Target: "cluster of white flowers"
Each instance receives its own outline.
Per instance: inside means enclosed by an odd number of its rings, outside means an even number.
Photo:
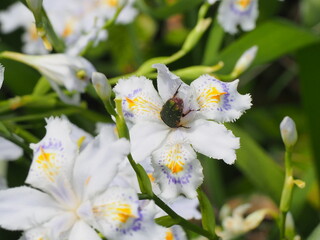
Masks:
[[[179,225],[167,229],[156,224],[154,219],[165,214],[150,200],[139,200],[138,194],[140,190],[136,175],[126,157],[131,152],[134,159],[142,165],[151,180],[153,192],[158,196],[177,213],[186,219],[200,219],[201,215],[198,209],[197,190],[203,181],[202,165],[198,159],[197,152],[216,159],[220,159],[229,165],[236,161],[236,151],[240,146],[240,141],[222,123],[236,121],[251,105],[251,98],[249,94],[242,95],[237,92],[238,80],[231,82],[223,82],[209,75],[201,76],[188,85],[175,75],[163,64],[154,64],[158,72],[156,90],[151,80],[144,77],[131,77],[127,79],[120,79],[114,90],[117,99],[121,99],[123,113],[129,129],[131,142],[125,139],[118,139],[114,125],[99,126],[99,135],[94,137],[73,125],[64,117],[47,119],[46,135],[38,144],[30,144],[34,154],[32,163],[24,186],[0,191],[0,226],[6,229],[23,231],[22,240],[99,240],[99,232],[108,239],[185,240],[187,235]],[[132,5],[134,0],[79,0],[57,1],[44,0],[44,6],[57,34],[65,40],[68,54],[54,54],[39,56],[32,56],[9,52],[3,53],[6,57],[20,61],[33,67],[49,80],[50,84],[64,102],[72,104],[77,104],[93,72],[95,77],[94,84],[104,88],[97,94],[102,98],[109,98],[112,87],[105,85],[107,79],[103,75],[96,73],[91,63],[77,55],[88,42],[93,40],[97,43],[106,38],[107,32],[101,29],[106,20],[112,18],[120,6],[126,5],[116,21],[120,23],[129,23],[137,14]],[[37,34],[32,13],[22,4],[17,2],[6,11],[0,13],[1,28],[3,32],[10,32],[21,26],[25,31],[23,38],[23,52],[35,54],[43,54],[47,52]],[[242,1],[224,0],[220,6],[218,19],[227,32],[235,33],[237,23],[245,30],[253,29],[257,13],[257,1],[253,0]],[[232,74],[237,76],[250,66],[258,48],[253,46],[238,62]],[[5,146],[9,155],[0,158],[7,160],[20,157],[22,150],[16,146],[7,147],[5,140],[0,137],[0,149]],[[61,91],[60,86],[76,92],[71,99]],[[0,88],[2,84],[4,68],[0,66]],[[227,18],[227,8],[235,14]],[[13,147],[16,155],[10,155]],[[11,15],[22,16],[13,19]],[[208,0],[211,5],[216,1]]]
[[[157,211],[152,201],[139,201],[136,191],[132,188],[110,185],[118,171],[120,165],[129,151],[129,142],[124,139],[116,139],[108,127],[100,130],[100,134],[80,150],[78,145],[79,139],[73,139],[78,134],[71,134],[74,129],[66,119],[50,118],[47,122],[47,134],[38,144],[31,144],[34,154],[31,167],[26,181],[31,187],[26,186],[8,189],[0,192],[0,225],[9,230],[25,230],[24,238],[28,240],[47,239],[59,240],[64,239],[101,239],[94,229],[96,229],[109,239],[164,239],[166,230],[155,223],[153,219]]]
[[[193,199],[197,196],[196,190],[203,181],[202,167],[197,158],[196,151],[213,158],[224,160],[227,164],[233,164],[236,158],[235,150],[239,148],[239,140],[221,123],[233,121],[239,118],[243,112],[251,107],[251,95],[242,95],[237,92],[238,80],[228,83],[222,82],[208,75],[204,75],[193,81],[190,86],[186,84],[177,76],[170,72],[164,64],[154,64],[158,71],[157,86],[159,93],[153,88],[152,81],[142,77],[132,77],[128,79],[120,79],[114,89],[117,98],[121,98],[124,115],[130,125],[131,151],[135,160],[139,162],[151,155],[155,181],[160,185],[162,198],[172,199],[181,194]]]
[[[67,51],[73,54],[79,54],[87,41],[94,39],[95,44],[107,38],[107,32],[100,29],[107,20],[113,17],[119,7],[125,4],[124,8],[118,17],[117,22],[125,24],[131,22],[135,17],[137,12],[133,7],[134,0],[125,1],[119,0],[57,0],[53,1],[49,0],[43,0],[43,6],[57,34],[64,40],[67,47]],[[25,30],[22,36],[23,46],[23,52],[30,54],[45,54],[47,51],[37,33],[34,17],[29,9],[20,2],[17,2],[10,6],[7,10],[0,12],[0,17],[1,31],[4,33],[9,33],[21,27]]]
[[[138,199],[138,183],[134,172],[128,163],[126,156],[130,151],[135,159],[143,165],[151,180],[154,192],[161,197],[175,211],[186,219],[200,219],[201,215],[197,209],[196,190],[203,181],[202,168],[195,151],[200,152],[213,158],[222,159],[230,165],[236,160],[235,150],[239,147],[239,140],[220,123],[237,120],[251,105],[251,96],[237,93],[238,80],[230,83],[224,83],[208,75],[202,75],[189,86],[178,77],[170,72],[164,64],[154,64],[158,71],[158,94],[151,81],[143,77],[132,77],[128,79],[121,79],[114,89],[117,98],[121,98],[124,115],[130,127],[131,145],[126,139],[118,139],[114,125],[100,126],[99,135],[95,138],[73,125],[65,118],[47,118],[46,135],[38,144],[31,144],[34,154],[32,164],[26,182],[30,187],[25,186],[0,191],[0,226],[10,230],[24,230],[23,238],[29,240],[48,239],[52,240],[71,239],[99,239],[96,229],[109,239],[186,239],[185,233],[178,225],[168,230],[154,223],[154,218],[165,214],[150,201]]]

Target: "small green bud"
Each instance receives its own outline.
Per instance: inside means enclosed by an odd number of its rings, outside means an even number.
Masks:
[[[108,100],[111,96],[112,91],[111,88],[111,87],[105,75],[101,73],[97,72],[93,72],[92,77],[92,79],[93,85],[99,97],[104,101]]]
[[[282,121],[280,125],[280,128],[282,139],[284,143],[287,148],[290,148],[294,146],[297,140],[298,136],[295,123],[290,117],[286,116]]]

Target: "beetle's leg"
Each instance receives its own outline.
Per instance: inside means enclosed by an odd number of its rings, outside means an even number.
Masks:
[[[182,82],[177,89],[175,93],[172,98],[173,98],[177,95],[180,88],[182,84]]]

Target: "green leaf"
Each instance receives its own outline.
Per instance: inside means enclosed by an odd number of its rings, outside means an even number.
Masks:
[[[240,143],[241,147],[236,152],[237,156],[236,165],[242,172],[257,188],[266,193],[271,197],[277,202],[279,202],[282,190],[284,179],[284,174],[280,167],[276,164],[252,138],[245,132],[231,124],[227,127],[232,130],[235,136],[240,137]]]
[[[168,228],[178,223],[180,221],[176,219],[174,219],[170,216],[168,215],[164,216],[154,219],[157,224],[162,226]]]
[[[320,82],[318,79],[320,75],[319,61],[320,49],[320,43],[316,44],[308,47],[298,52],[297,57],[298,62],[300,67],[300,79],[302,94],[302,100],[307,118],[308,126],[310,134],[314,160],[314,168],[319,182],[320,184],[320,155],[319,140],[320,132],[319,123],[320,119],[319,96]]]
[[[213,236],[215,236],[215,221],[214,210],[209,200],[203,191],[200,188],[197,190],[198,194],[198,200],[199,200],[202,217],[202,224],[203,228],[209,232]]]
[[[149,194],[147,195],[151,196],[153,195],[152,186],[149,178],[146,172],[143,167],[139,164],[137,164],[136,167],[138,178],[140,188],[142,192],[142,193]]]
[[[225,64],[225,68],[222,69],[222,73],[230,73],[237,61],[244,51],[256,44],[259,48],[257,55],[251,66],[255,66],[267,63],[287,54],[319,41],[319,38],[306,29],[297,26],[291,23],[281,19],[277,19],[263,23],[254,30],[246,34],[223,50],[213,61],[207,64],[213,64],[221,59]]]

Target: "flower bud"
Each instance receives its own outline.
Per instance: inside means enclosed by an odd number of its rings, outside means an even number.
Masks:
[[[111,92],[111,87],[105,75],[101,73],[97,72],[93,72],[92,77],[92,82],[95,89],[99,97],[104,101],[108,100],[110,98],[112,91]]]
[[[294,146],[296,142],[298,137],[296,129],[295,123],[290,117],[286,116],[282,121],[280,125],[280,128],[282,139],[286,147],[289,148]]]
[[[249,68],[253,61],[256,55],[258,48],[257,46],[254,46],[244,52],[237,62],[233,71],[231,74],[235,79],[237,77]]]

